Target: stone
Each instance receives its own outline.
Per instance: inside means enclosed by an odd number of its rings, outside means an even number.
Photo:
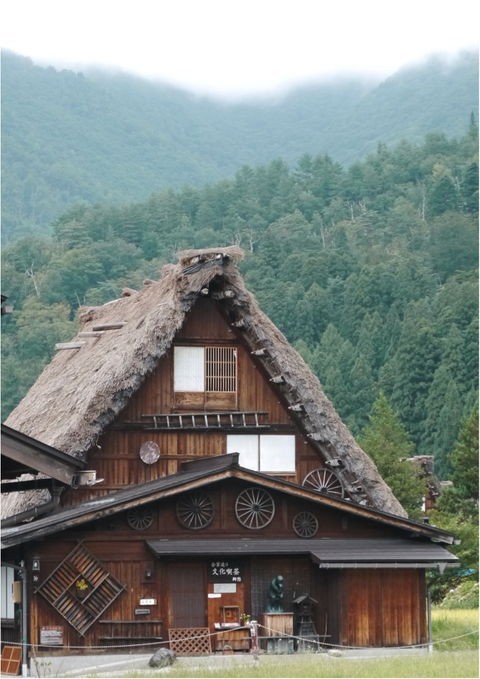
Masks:
[[[149,660],[149,667],[159,668],[166,667],[173,664],[176,659],[175,654],[171,650],[164,648],[159,648]]]

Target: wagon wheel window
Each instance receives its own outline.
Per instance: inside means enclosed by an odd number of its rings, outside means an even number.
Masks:
[[[314,514],[308,511],[301,511],[294,516],[293,523],[293,530],[300,538],[310,538],[317,534],[319,524],[317,519]]]
[[[336,474],[332,470],[324,468],[317,468],[307,474],[303,481],[303,486],[314,489],[319,492],[327,493],[334,496],[342,498],[344,497],[344,489],[342,483]]]
[[[235,511],[238,521],[245,527],[251,529],[259,529],[265,527],[272,521],[275,511],[275,504],[273,498],[266,490],[260,488],[252,487],[244,490],[238,495],[235,505]]]
[[[176,512],[179,522],[185,527],[194,530],[202,529],[208,526],[213,521],[214,515],[214,510],[213,503],[209,495],[201,491],[197,491],[189,494],[179,499],[176,506]]]
[[[141,508],[133,508],[128,511],[126,516],[128,525],[131,529],[138,530],[144,530],[150,528],[153,522],[153,513],[151,509],[147,508],[139,507]]]

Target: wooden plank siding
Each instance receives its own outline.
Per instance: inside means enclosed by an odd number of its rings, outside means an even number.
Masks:
[[[315,620],[318,634],[328,633],[330,643],[375,646],[420,643],[425,639],[423,572],[404,569],[323,570],[313,563],[309,555],[287,556],[245,556],[244,581],[236,596],[224,597],[222,604],[238,603],[242,610],[256,616],[264,612],[269,583],[275,575],[282,574],[286,579],[285,601],[288,606],[295,597],[308,592],[319,602],[315,608]],[[141,599],[156,599],[156,603],[142,620],[163,619],[163,635],[165,639],[174,616],[171,599],[172,559],[162,558],[156,559],[146,544],[147,540],[158,538],[253,539],[267,536],[264,531],[252,531],[241,525],[235,516],[235,498],[248,484],[237,479],[229,479],[221,484],[206,486],[203,490],[211,496],[215,514],[212,522],[206,529],[193,531],[181,525],[176,516],[176,497],[154,502],[147,506],[152,509],[153,521],[150,527],[136,531],[128,526],[126,512],[98,520],[92,525],[69,530],[55,538],[25,548],[30,551],[26,558],[38,557],[41,563],[40,582],[44,581],[80,540],[109,573],[127,588],[102,616],[101,620],[133,620]],[[317,537],[327,538],[392,537],[396,532],[382,524],[349,517],[347,521],[342,511],[316,505],[271,491],[276,505],[275,515],[267,530],[269,539],[296,538],[291,524],[298,511],[312,511],[320,524]],[[38,626],[64,625],[65,643],[73,646],[98,645],[106,627],[98,620],[82,639],[39,594],[32,596],[31,639],[38,643]],[[207,600],[205,595],[204,610],[209,611],[208,624],[213,625],[218,599]],[[209,557],[183,559],[187,572],[189,563],[200,563],[206,574]],[[152,572],[151,579],[144,578],[147,568]]]
[[[339,574],[342,592],[339,625],[339,637],[341,645],[380,647],[400,646],[425,643],[427,639],[426,634],[425,592],[424,571],[420,569],[347,569]]]

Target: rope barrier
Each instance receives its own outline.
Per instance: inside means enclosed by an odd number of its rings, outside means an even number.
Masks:
[[[365,647],[342,645],[334,644],[324,641],[318,641],[314,639],[292,635],[286,633],[282,633],[262,625],[258,623],[258,627],[270,632],[274,632],[277,638],[290,638],[299,641],[305,642],[309,644],[315,644],[322,647],[328,646],[334,649],[347,650],[364,650]],[[479,634],[479,630],[473,630],[473,631],[447,639],[415,644],[391,647],[393,649],[405,649],[424,648],[433,645],[444,643],[475,634]],[[323,636],[322,634],[318,634],[315,636]]]
[[[38,650],[49,648],[72,650],[78,649],[83,651],[90,650],[126,649],[141,648],[149,646],[153,646],[157,647],[165,644],[169,644],[170,640],[164,640],[153,642],[146,642],[138,644],[129,644],[109,645],[105,644],[98,646],[93,645],[89,646],[51,646],[35,644],[23,644],[20,642],[7,642],[11,646],[23,646]],[[314,644],[320,647],[328,646],[334,649],[347,650],[365,650],[365,647],[351,646],[334,644],[324,641],[318,641],[311,638],[297,636],[286,633],[282,633],[262,625],[258,623],[258,627],[270,632],[274,632],[274,638],[287,638],[310,644]],[[392,647],[392,649],[405,649],[424,648],[433,645],[445,643],[476,634],[478,634],[479,630],[474,630],[454,637],[418,644]],[[208,637],[213,637],[226,632],[236,631],[242,629],[240,625],[239,627],[229,628],[224,630],[191,636],[175,640],[182,642]],[[315,636],[322,637],[321,633]],[[258,636],[260,641],[262,636]]]

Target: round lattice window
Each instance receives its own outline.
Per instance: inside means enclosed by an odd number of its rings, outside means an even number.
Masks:
[[[343,484],[338,477],[332,470],[324,468],[317,468],[309,473],[303,480],[303,486],[314,489],[316,491],[343,498],[344,494]]]
[[[235,511],[238,521],[247,528],[252,529],[258,529],[263,528],[269,524],[272,520],[275,512],[275,504],[271,495],[265,489],[254,487],[243,490],[238,496],[235,505]]]
[[[153,513],[151,509],[141,507],[139,508],[133,508],[127,511],[127,522],[129,527],[135,530],[143,530],[147,529],[151,527],[153,523]]]
[[[316,535],[318,528],[318,520],[310,511],[301,511],[294,516],[293,523],[293,530],[300,538],[310,538]]]
[[[177,517],[180,523],[187,528],[194,530],[202,529],[208,526],[213,521],[214,515],[214,510],[213,503],[209,495],[201,491],[197,491],[189,494],[181,498],[177,501],[176,509]]]

